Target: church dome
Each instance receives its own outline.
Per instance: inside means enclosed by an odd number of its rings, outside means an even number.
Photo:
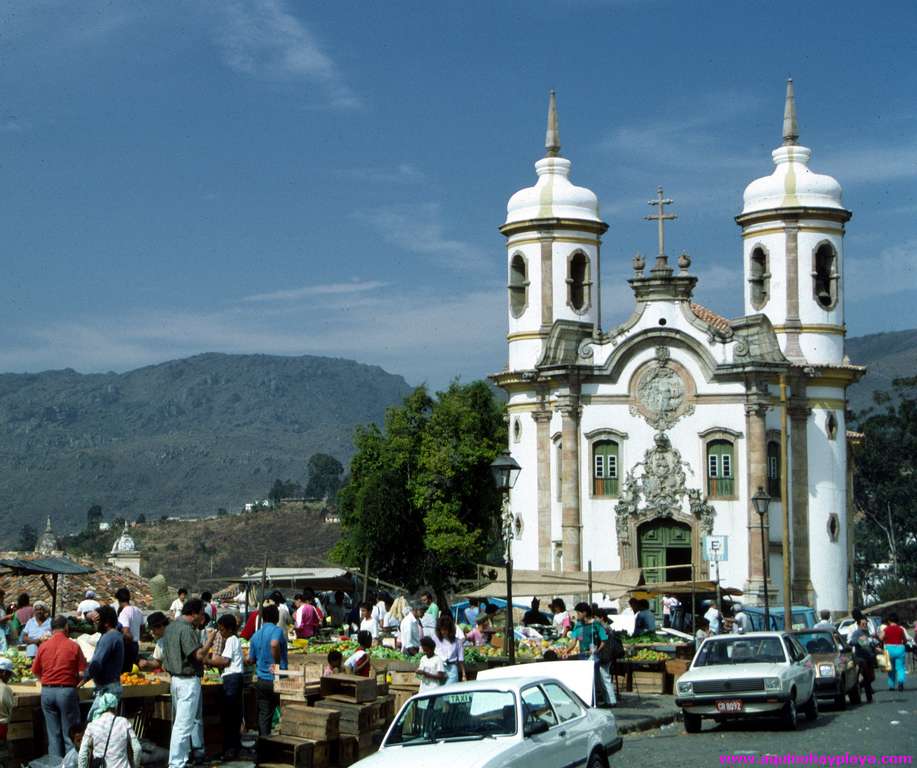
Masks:
[[[125,522],[124,528],[121,534],[112,547],[111,554],[119,554],[132,553],[136,551],[135,543],[132,537],[129,535],[127,523]]]
[[[47,519],[46,528],[39,537],[34,548],[35,553],[45,555],[49,555],[54,553],[60,551],[59,542],[52,529],[50,514]]]
[[[559,156],[560,148],[555,95],[552,90],[550,97],[546,143],[547,156],[534,163],[538,179],[535,185],[516,192],[510,199],[507,206],[507,224],[526,220],[556,218],[600,221],[598,198],[591,190],[573,185],[569,179],[571,165],[570,161]]]
[[[757,179],[749,184],[744,191],[744,201],[743,214],[772,209],[802,207],[843,209],[841,186],[833,177],[813,172],[808,166],[812,150],[797,144],[798,136],[793,85],[791,79],[787,85],[787,93],[784,120],[784,144],[772,152],[775,169],[771,175]]]

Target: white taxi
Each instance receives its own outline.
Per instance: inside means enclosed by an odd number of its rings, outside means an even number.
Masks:
[[[685,730],[691,734],[700,731],[703,717],[719,721],[745,717],[780,716],[787,728],[796,729],[798,722],[798,712],[802,710],[811,721],[818,717],[818,707],[815,692],[815,671],[812,659],[792,634],[781,632],[758,632],[741,635],[715,636],[704,640],[695,656],[690,669],[676,681],[676,705],[682,708]]]
[[[567,766],[585,766],[589,768],[608,768],[610,756],[621,748],[622,742],[612,712],[591,707],[558,677],[515,667],[500,670],[501,674],[438,688],[414,696],[402,707],[386,734],[379,751],[355,764],[355,768],[440,768],[444,765],[461,765],[465,768],[560,768]],[[592,702],[592,661],[565,661],[546,664],[525,665],[570,673],[574,665],[588,665],[589,692],[581,691]]]

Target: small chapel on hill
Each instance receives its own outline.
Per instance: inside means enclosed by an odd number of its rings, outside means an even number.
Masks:
[[[713,572],[702,551],[705,535],[724,536],[727,559],[718,566],[721,584],[744,590],[746,604],[763,602],[766,564],[768,592],[773,605],[789,588],[793,602],[839,612],[848,611],[852,556],[851,484],[845,419],[846,388],[866,371],[845,356],[844,287],[844,234],[851,212],[844,208],[839,182],[809,169],[811,150],[800,145],[792,80],[787,84],[782,145],[772,152],[774,171],[748,184],[737,223],[744,243],[734,265],[743,272],[744,316],[728,320],[692,300],[696,282],[687,253],[672,259],[665,250],[665,223],[674,217],[661,188],[652,202],[660,247],[654,259],[633,258],[633,312],[622,324],[606,329],[601,324],[600,244],[607,229],[595,193],[570,182],[571,162],[561,156],[555,96],[550,97],[545,156],[535,163],[537,182],[511,196],[501,231],[507,243],[508,364],[494,379],[508,394],[510,452],[522,469],[510,498],[516,533],[512,548],[515,565],[522,569],[607,570],[642,567],[648,582],[712,578]],[[783,497],[789,510],[790,583],[783,583]],[[771,498],[766,514],[759,516],[751,499],[761,490]]]

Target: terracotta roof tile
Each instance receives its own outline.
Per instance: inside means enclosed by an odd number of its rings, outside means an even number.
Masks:
[[[717,330],[725,332],[729,331],[731,327],[729,321],[725,318],[700,304],[695,303],[691,303],[690,306],[693,313],[696,317]]]
[[[96,598],[103,604],[114,602],[114,593],[121,587],[126,587],[131,591],[132,603],[143,609],[152,608],[152,598],[148,580],[137,576],[129,570],[112,566],[105,562],[100,563],[84,558],[67,557],[96,571],[93,574],[61,576],[58,582],[58,607],[63,612],[73,612],[87,590],[91,589],[96,592]],[[0,575],[0,586],[5,592],[8,601],[14,601],[20,593],[27,592],[33,601],[40,599],[50,602],[50,592],[45,586],[40,576],[19,577],[10,575]],[[35,555],[15,552],[1,552],[0,558],[34,559]]]

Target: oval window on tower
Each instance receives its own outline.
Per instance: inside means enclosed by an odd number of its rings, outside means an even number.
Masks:
[[[522,255],[517,253],[513,255],[510,264],[509,296],[510,300],[510,309],[513,317],[520,317],[524,312],[527,306],[527,292],[529,283],[527,279],[527,267],[525,259]]]
[[[569,260],[567,283],[568,283],[568,304],[575,312],[583,312],[589,306],[589,259],[584,253],[577,251]]]
[[[822,242],[816,249],[813,255],[813,289],[814,297],[819,306],[827,310],[833,309],[836,303],[837,295],[837,283],[838,277],[837,254],[832,244],[828,242]]]

